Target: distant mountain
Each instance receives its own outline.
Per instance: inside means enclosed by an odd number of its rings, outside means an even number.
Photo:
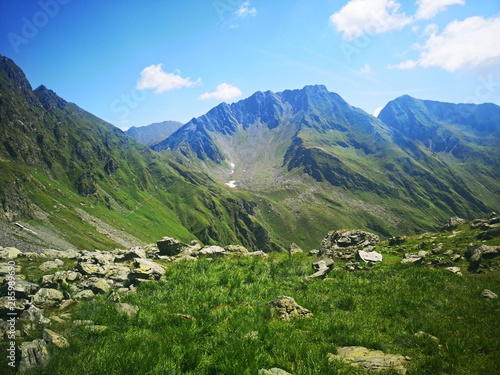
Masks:
[[[455,111],[450,106],[437,104],[417,105],[413,116],[390,102],[377,118],[349,105],[337,94],[328,91],[324,86],[305,86],[302,90],[287,90],[280,93],[258,92],[248,98],[232,104],[221,104],[202,116],[192,120],[167,139],[152,146],[154,150],[175,156],[191,169],[203,170],[221,183],[232,183],[236,188],[269,200],[273,209],[261,211],[263,218],[275,232],[290,233],[294,240],[308,242],[324,226],[368,228],[387,235],[412,230],[427,230],[453,214],[469,218],[499,208],[498,193],[500,184],[498,155],[499,145],[497,113],[500,107],[493,105],[478,106],[466,105]],[[464,162],[471,153],[475,161],[482,160],[475,173],[466,168],[459,173],[446,157],[436,152],[460,152]],[[392,123],[388,115],[392,106],[397,115]],[[420,102],[405,96],[401,101]],[[458,150],[453,142],[468,147]],[[418,123],[412,117],[422,119]]]
[[[108,249],[154,242],[164,236],[172,236],[188,242],[196,238],[206,244],[223,244],[240,243],[250,248],[272,250],[276,247],[265,229],[254,216],[255,203],[234,191],[227,191],[203,173],[191,171],[173,160],[164,158],[125,134],[120,130],[61,98],[43,85],[33,91],[22,71],[8,58],[0,56],[0,210],[1,246],[18,246],[22,249],[30,246],[67,248],[72,246],[84,249]],[[16,220],[34,232],[27,232],[14,225]]]
[[[162,141],[169,136],[182,127],[183,123],[176,121],[165,121],[163,122],[150,124],[150,125],[139,127],[134,126],[128,129],[125,133],[131,136],[139,142],[145,145],[150,145]]]

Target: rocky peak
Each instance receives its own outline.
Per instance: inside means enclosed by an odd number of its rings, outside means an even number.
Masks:
[[[48,110],[55,109],[62,109],[69,103],[60,97],[53,91],[49,89],[46,86],[42,85],[34,90],[35,95],[36,95],[44,107],[44,108]]]

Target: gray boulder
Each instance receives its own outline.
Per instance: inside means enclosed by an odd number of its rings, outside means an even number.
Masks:
[[[26,322],[38,324],[46,324],[50,323],[50,319],[44,317],[42,313],[42,310],[33,305],[32,305],[20,315],[20,320]]]
[[[348,362],[351,366],[368,371],[378,372],[383,371],[394,370],[401,374],[406,374],[407,370],[407,360],[404,356],[396,354],[387,354],[379,350],[371,350],[364,347],[354,346],[350,346],[346,347],[339,347],[337,350],[337,354],[328,354],[328,362],[339,361]]]
[[[279,368],[272,368],[270,369],[261,369],[258,371],[258,375],[293,375],[288,372]]]
[[[485,298],[490,299],[494,299],[498,298],[498,296],[490,290],[486,289],[484,289],[481,294],[482,297]]]
[[[358,258],[366,263],[375,263],[382,262],[383,258],[382,254],[379,253],[375,251],[371,251],[369,252],[362,250],[358,250],[357,254]]]
[[[46,307],[53,307],[59,305],[64,298],[63,293],[55,289],[47,288],[42,288],[37,291],[37,293],[33,296],[32,301],[36,306],[43,308]]]
[[[198,254],[200,255],[209,256],[222,256],[226,254],[226,253],[225,249],[219,246],[205,246],[200,250]]]
[[[64,337],[49,329],[45,328],[43,332],[43,337],[44,341],[48,344],[51,344],[58,348],[62,349],[63,348],[69,347],[69,345],[68,341]]]
[[[303,253],[302,247],[301,249],[296,243],[292,243],[289,248],[288,251],[290,255],[293,255],[299,253]]]
[[[360,230],[337,230],[335,231],[331,231],[323,238],[320,249],[320,255],[325,255],[334,259],[345,260],[350,260],[355,258],[357,251],[360,249],[370,252],[379,241],[379,237],[372,233]]]
[[[42,368],[48,363],[49,359],[49,354],[46,343],[43,339],[37,339],[30,342],[25,342],[21,344],[19,348],[21,353],[21,357],[18,370],[20,374],[21,373],[31,371]]]
[[[16,259],[21,253],[21,251],[16,248],[12,247],[5,247],[7,248],[0,247],[0,259],[11,260]]]
[[[167,237],[163,237],[162,240],[158,241],[157,244],[159,250],[159,254],[162,255],[173,256],[179,254],[187,245],[182,243],[179,241],[173,238]]]
[[[315,273],[306,277],[306,279],[322,278],[327,276],[329,272],[333,269],[334,265],[334,261],[333,260],[329,258],[325,258],[325,259],[320,260],[312,264],[313,269],[316,271]]]
[[[64,262],[58,259],[54,259],[56,260],[47,261],[43,263],[39,266],[39,269],[44,272],[54,269],[56,269],[64,265]]]
[[[150,260],[138,258],[134,262],[135,268],[130,272],[128,276],[129,280],[133,282],[138,279],[147,280],[156,280],[165,274],[165,267],[162,266]]]
[[[282,320],[288,321],[294,318],[312,318],[313,314],[307,309],[297,304],[295,300],[291,297],[285,296],[281,296],[276,299],[270,302],[269,303],[274,313]]]

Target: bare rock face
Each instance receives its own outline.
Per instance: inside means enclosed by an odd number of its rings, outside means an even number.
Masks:
[[[406,374],[407,359],[404,356],[396,354],[387,354],[379,350],[371,350],[363,347],[355,346],[348,346],[346,347],[339,347],[336,355],[332,354],[328,354],[328,361],[331,362],[337,360],[346,362],[355,367],[370,371],[378,372],[392,369],[401,374]]]
[[[294,318],[312,318],[313,314],[307,309],[297,304],[295,300],[291,297],[285,296],[281,296],[276,299],[270,302],[273,312],[277,314],[279,318],[283,320],[288,321]]]
[[[379,241],[379,237],[372,233],[360,230],[337,230],[335,231],[330,231],[322,240],[320,251],[320,255],[325,255],[334,259],[343,260],[350,260],[355,258],[358,250],[363,250],[367,252],[372,251],[374,247]]]

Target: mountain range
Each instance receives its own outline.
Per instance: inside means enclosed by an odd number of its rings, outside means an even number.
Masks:
[[[163,122],[150,124],[150,125],[138,127],[133,126],[128,129],[125,133],[132,137],[144,145],[149,145],[157,143],[165,139],[181,127],[182,127],[183,123],[176,121],[165,121]]]
[[[33,91],[22,71],[8,58],[0,56],[0,169],[0,207],[7,240],[54,247],[105,248],[150,242],[167,235],[186,241],[197,239],[206,244],[240,243],[250,248],[272,251],[287,247],[292,241],[304,247],[315,247],[326,231],[336,228],[359,227],[387,236],[430,230],[454,215],[470,219],[500,208],[500,107],[493,104],[449,104],[403,96],[388,103],[377,118],[351,106],[338,95],[319,85],[280,92],[257,92],[248,98],[232,104],[223,103],[181,127],[179,123],[169,124],[174,132],[164,138],[152,129],[129,129],[136,139],[58,96],[43,85]],[[16,220],[33,229],[37,236],[11,227]]]

